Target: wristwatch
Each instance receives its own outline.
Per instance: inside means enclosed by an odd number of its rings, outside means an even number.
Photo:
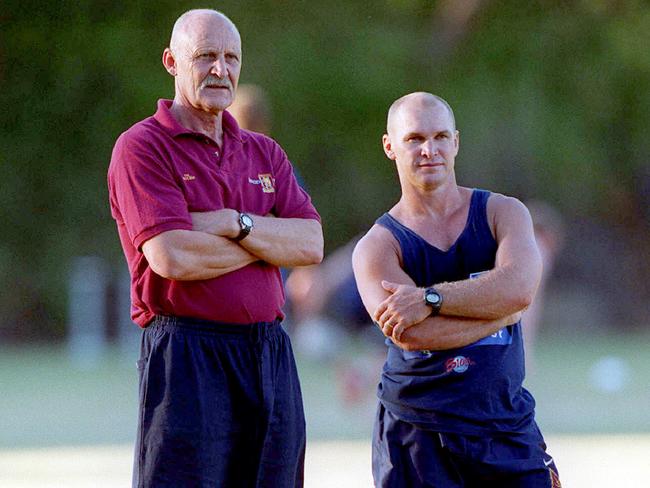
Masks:
[[[430,306],[432,310],[431,315],[435,316],[439,314],[442,304],[443,300],[442,295],[438,292],[432,287],[430,287],[425,289],[424,294],[424,301],[426,305]]]
[[[239,242],[249,235],[254,225],[252,217],[244,212],[240,212],[238,221],[240,226],[240,231],[238,235],[234,240]]]

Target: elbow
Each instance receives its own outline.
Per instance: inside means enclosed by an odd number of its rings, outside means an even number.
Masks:
[[[320,264],[324,257],[324,240],[320,223],[315,222],[316,229],[314,229],[313,238],[305,248],[303,252],[303,265],[309,265]]]
[[[157,253],[149,258],[148,259],[150,268],[158,275],[166,279],[173,280],[181,280],[188,279],[187,270],[183,265],[182,262],[174,252],[168,251]]]
[[[515,306],[516,309],[515,312],[518,312],[523,310],[527,308],[532,304],[534,296],[534,293],[531,293],[527,294],[523,294],[517,298]]]
[[[307,265],[319,264],[323,261],[324,253],[322,243],[321,245],[315,247],[306,252],[306,260],[308,261]]]
[[[512,313],[515,313],[524,310],[529,307],[532,303],[534,299],[537,286],[522,286],[517,289],[515,294],[511,298],[511,303]]]

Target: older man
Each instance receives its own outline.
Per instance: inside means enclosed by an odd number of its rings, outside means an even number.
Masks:
[[[454,165],[460,142],[451,107],[433,94],[418,92],[401,97],[390,107],[383,145],[385,153],[396,165],[403,195],[395,206],[382,216],[357,245],[352,259],[359,290],[367,310],[387,337],[388,354],[378,392],[380,401],[373,440],[373,474],[376,486],[385,487],[558,487],[559,481],[553,459],[546,454],[543,439],[534,421],[534,399],[523,387],[524,361],[519,313],[531,302],[540,278],[541,264],[528,211],[518,200],[486,191],[461,187],[456,182]]]
[[[234,24],[223,14],[212,10],[192,10],[182,15],[174,25],[169,47],[165,49],[161,61],[176,83],[174,100],[159,100],[157,112],[124,132],[116,142],[108,174],[111,207],[132,277],[132,319],[144,329],[140,361],[140,411],[133,487],[257,486],[282,487],[302,486],[305,439],[305,425],[300,389],[291,346],[281,326],[284,295],[278,267],[308,265],[322,261],[323,240],[319,217],[307,194],[298,186],[286,155],[276,143],[263,135],[242,130],[226,110],[235,97],[242,57],[240,36]]]

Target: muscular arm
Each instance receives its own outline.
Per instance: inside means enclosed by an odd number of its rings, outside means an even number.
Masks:
[[[499,195],[493,195],[488,202],[488,217],[493,219],[496,238],[498,245],[494,268],[474,279],[437,284],[432,284],[444,297],[440,315],[487,320],[497,320],[523,310],[531,303],[539,282],[542,267],[541,260],[534,237],[531,218],[525,206],[517,200]],[[398,339],[403,331],[422,320],[422,315],[427,312],[422,303],[423,290],[403,281],[385,280],[382,287],[391,294],[374,310],[374,318],[380,325],[391,324],[396,328],[395,334]]]
[[[258,258],[273,265],[287,267],[302,266],[320,263],[323,257],[323,237],[321,225],[317,220],[296,218],[278,218],[270,216],[252,216],[254,223],[253,229],[248,236],[237,244]],[[195,230],[199,230],[212,234],[233,238],[237,237],[240,231],[238,220],[239,213],[231,209],[223,209],[215,211],[191,214]]]
[[[198,280],[215,278],[243,267],[259,259],[228,238],[208,234],[203,232],[183,230],[170,230],[162,233],[146,241],[142,246],[143,252],[152,270],[162,277],[175,280]]]
[[[505,326],[517,323],[521,317],[521,312],[507,317],[496,320],[466,319],[458,317],[442,316],[430,317],[404,331],[397,340],[394,333],[391,338],[396,345],[405,350],[443,350],[462,347],[466,346],[497,332]]]
[[[542,263],[535,239],[531,217],[526,207],[516,199],[495,194],[488,200],[488,217],[492,215],[498,247],[494,269],[476,278],[456,282],[444,283],[435,286],[443,296],[441,314],[483,319],[497,319],[524,310],[532,302],[541,277]]]
[[[385,335],[391,338],[395,344],[407,350],[429,349],[434,350],[441,350],[459,347],[470,344],[497,331],[506,325],[517,322],[518,316],[505,317],[499,320],[489,320],[449,317],[429,317],[430,309],[423,304],[423,295],[420,295],[419,301],[423,306],[412,318],[416,324],[404,332],[398,340],[393,331],[393,324],[389,321],[379,325]],[[387,230],[376,225],[370,231],[355,247],[352,260],[355,277],[359,291],[367,311],[374,319],[376,310],[381,303],[391,296],[391,293],[382,286],[382,281],[399,283],[415,288],[415,284],[400,266],[397,244]]]

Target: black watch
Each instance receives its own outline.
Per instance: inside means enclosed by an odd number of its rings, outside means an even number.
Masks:
[[[425,289],[424,294],[424,301],[426,305],[430,306],[432,310],[431,315],[435,316],[439,314],[442,304],[443,300],[442,295],[438,292],[432,287]]]
[[[240,212],[238,221],[240,226],[240,231],[238,235],[234,240],[236,241],[240,241],[249,235],[254,226],[252,217],[246,213]]]

